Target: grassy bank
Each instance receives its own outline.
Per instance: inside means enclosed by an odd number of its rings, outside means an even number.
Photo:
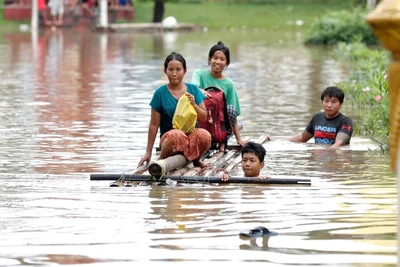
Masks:
[[[24,21],[13,21],[5,20],[3,17],[3,9],[0,9],[0,32],[6,31],[14,29],[18,29],[20,24],[30,24],[30,20]]]
[[[178,22],[199,24],[204,26],[211,30],[222,30],[232,28],[243,28],[250,29],[283,31],[296,29],[309,28],[311,24],[316,18],[320,17],[329,12],[346,9],[352,6],[352,0],[326,0],[322,1],[298,0],[294,0],[290,1],[286,0],[253,0],[249,3],[244,3],[229,1],[214,2],[197,0],[197,1],[184,0],[178,2],[166,1],[164,18],[169,16],[173,16],[177,18]],[[135,11],[135,22],[152,22],[154,1],[134,1]],[[22,22],[8,21],[3,19],[3,12],[0,12],[0,25],[4,26],[8,25],[13,26],[23,23],[29,23],[29,21]]]
[[[289,1],[285,0],[276,1],[274,0],[252,0],[252,3],[241,3],[229,1],[223,2],[187,1],[172,2],[168,0],[165,4],[165,11],[164,18],[168,16],[173,16],[177,18],[178,22],[185,23],[195,23],[206,27],[210,30],[222,30],[234,28],[253,30],[265,30],[284,31],[308,29],[315,19],[322,16],[328,12],[347,9],[351,6],[352,1],[347,0],[326,0],[322,1],[298,0]],[[152,22],[154,1],[134,1],[135,13],[135,18],[134,22]],[[22,23],[30,23],[30,21],[21,22],[9,21],[3,19],[2,12],[0,12],[0,25],[13,27]]]
[[[225,3],[221,2],[215,3],[211,2],[193,3],[182,3],[166,2],[164,18],[168,16],[173,16],[177,18],[178,22],[187,23],[195,23],[206,27],[210,30],[222,30],[231,28],[284,31],[296,29],[308,29],[315,19],[322,16],[327,13],[333,11],[348,9],[351,5],[349,1],[325,1],[321,2],[297,1],[277,1],[272,3],[258,4]],[[144,2],[138,1],[134,3],[136,16],[135,22],[151,22],[153,13],[153,2]]]

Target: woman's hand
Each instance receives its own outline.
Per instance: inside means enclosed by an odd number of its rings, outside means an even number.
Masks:
[[[195,106],[196,105],[195,101],[195,97],[191,94],[190,93],[186,93],[186,94],[189,98],[189,100],[192,106]]]
[[[148,163],[146,164],[147,166],[150,162],[151,158],[151,153],[147,152],[146,152],[139,162],[137,167],[139,167],[145,163],[146,162]]]

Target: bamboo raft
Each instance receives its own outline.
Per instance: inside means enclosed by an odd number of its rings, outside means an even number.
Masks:
[[[221,181],[218,176],[222,173],[230,172],[241,163],[241,155],[240,146],[236,145],[228,145],[227,148],[229,151],[225,153],[218,150],[210,149],[203,157],[203,162],[210,166],[203,168],[193,166],[192,162],[187,161],[184,156],[179,154],[165,159],[153,162],[146,166],[143,165],[131,173],[100,173],[90,174],[90,180],[94,181],[103,180],[115,181],[110,184],[110,187],[127,187],[134,186],[141,182],[147,182],[161,184],[192,183],[202,183],[223,184],[231,183],[254,184],[275,184],[298,185],[311,185],[311,179],[285,178],[270,178],[264,179],[244,177],[232,177],[227,181]],[[261,136],[254,141],[262,144],[266,142],[266,138]]]

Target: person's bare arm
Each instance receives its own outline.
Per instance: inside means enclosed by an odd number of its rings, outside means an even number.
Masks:
[[[208,98],[212,96],[209,94],[208,93],[206,90],[200,88],[200,90],[203,94],[205,98]]]
[[[339,132],[336,137],[335,142],[332,146],[333,147],[338,147],[348,144],[346,143],[350,140],[350,136],[348,134],[341,132]]]
[[[207,119],[207,114],[206,107],[204,103],[204,101],[198,105],[194,104],[194,107],[197,113],[197,117],[198,121],[206,121]]]
[[[313,135],[306,131],[303,131],[302,133],[292,137],[288,139],[289,141],[294,142],[306,142],[312,138],[313,136]]]
[[[151,117],[148,132],[148,137],[146,151],[144,155],[140,160],[138,164],[138,167],[142,165],[147,162],[147,164],[151,161],[152,152],[156,137],[161,121],[161,114],[156,111],[153,109],[151,109]]]
[[[240,132],[239,125],[237,122],[234,128],[233,127],[233,132],[237,141],[238,144],[242,146],[243,146],[247,144],[247,142],[242,139],[241,136]]]

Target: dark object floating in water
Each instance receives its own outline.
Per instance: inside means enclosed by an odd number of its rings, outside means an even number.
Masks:
[[[255,238],[267,236],[274,236],[278,234],[275,232],[270,231],[266,228],[262,226],[251,229],[248,233],[242,232],[238,235],[241,237],[251,238]]]

